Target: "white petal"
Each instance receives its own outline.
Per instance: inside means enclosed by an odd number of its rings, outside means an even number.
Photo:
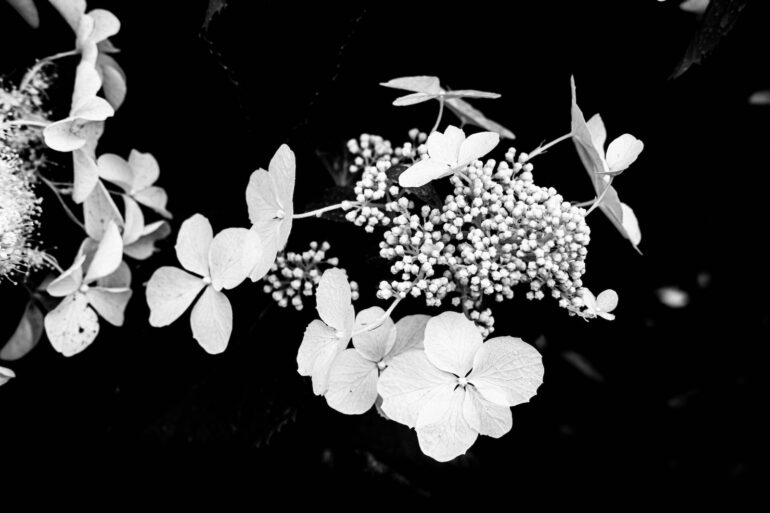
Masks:
[[[496,337],[484,343],[476,354],[473,365],[473,370],[468,379],[487,400],[502,406],[513,406],[526,402],[535,395],[538,387],[542,384],[544,371],[541,356],[535,348],[518,338],[510,337]]]
[[[617,306],[619,300],[618,295],[615,291],[611,289],[607,289],[600,293],[597,299],[597,309],[603,312],[610,312],[614,310]]]
[[[131,283],[131,272],[126,262],[121,262],[120,266],[114,272],[107,276],[97,280],[96,285],[98,287],[110,289],[114,289],[129,288]]]
[[[473,387],[466,387],[466,394],[463,412],[466,419],[473,429],[481,434],[495,438],[500,438],[511,430],[512,426],[512,416],[510,407],[497,405],[487,400]]]
[[[130,192],[133,186],[133,172],[127,161],[118,155],[110,153],[106,153],[99,156],[97,163],[99,174],[101,178],[117,185],[127,192]]]
[[[195,214],[183,222],[179,230],[175,247],[177,258],[184,268],[192,272],[205,277],[209,276],[209,252],[211,244],[213,240],[213,231],[208,219],[200,214]]]
[[[441,462],[449,461],[460,455],[465,454],[477,439],[479,433],[466,421],[463,409],[466,393],[462,387],[454,388],[446,387],[421,409],[416,428],[420,447],[423,453]]]
[[[293,196],[295,185],[296,160],[295,155],[291,149],[286,144],[282,144],[271,159],[268,168],[270,174],[273,178],[276,192],[279,204],[284,211],[287,217],[293,216]],[[279,240],[279,249],[284,247],[286,242],[285,240]]]
[[[115,326],[122,326],[124,321],[124,314],[126,306],[132,295],[132,290],[116,290],[106,289],[99,287],[93,287],[87,290],[85,294],[90,304],[106,321]]]
[[[82,203],[91,193],[96,186],[99,180],[98,173],[98,167],[94,159],[84,145],[84,147],[73,151],[73,173],[74,173],[72,198],[75,203]]]
[[[157,186],[151,186],[138,191],[133,194],[134,199],[140,203],[148,207],[169,220],[172,216],[166,209],[168,199],[166,191],[162,188]]]
[[[14,361],[23,357],[36,346],[40,339],[44,330],[44,318],[42,312],[36,304],[34,300],[30,300],[27,304],[24,311],[14,332],[5,344],[0,351],[0,360],[9,361]]]
[[[231,304],[225,295],[209,285],[194,306],[191,315],[191,324],[193,336],[208,354],[218,354],[224,351],[227,347],[232,330],[233,322],[233,316]]]
[[[124,246],[124,253],[125,255],[138,260],[143,260],[148,258],[156,251],[155,242],[165,238],[171,233],[171,229],[168,223],[164,221],[158,221],[146,226],[144,232],[138,239],[128,246]]]
[[[378,327],[358,334],[353,337],[353,345],[364,358],[372,362],[378,362],[384,358],[391,350],[395,342],[396,334],[395,325],[389,316]],[[386,312],[381,307],[371,307],[358,313],[355,322],[355,331],[357,332],[364,327],[380,320]]]
[[[107,225],[112,222],[118,226],[124,226],[124,221],[117,206],[101,181],[97,181],[92,191],[86,198],[83,205],[84,213],[84,222],[87,234],[94,240],[101,240],[104,236]]]
[[[94,341],[99,331],[99,322],[96,314],[88,305],[88,301],[83,294],[77,292],[64,298],[58,306],[47,314],[44,322],[47,335],[54,349],[68,357],[79,353]]]
[[[396,332],[396,339],[394,345],[387,358],[390,359],[410,349],[424,349],[423,343],[425,327],[431,318],[430,316],[422,314],[416,314],[403,317],[395,324]]]
[[[81,147],[86,143],[86,139],[78,134],[75,126],[76,120],[68,117],[50,124],[43,130],[44,141],[48,147],[54,150],[64,152],[70,152]]]
[[[446,128],[444,133],[436,132],[431,133],[426,142],[428,153],[431,159],[453,167],[457,165],[460,154],[460,149],[465,139],[465,133],[460,129],[451,125]]]
[[[209,265],[213,287],[217,290],[234,288],[246,279],[260,257],[260,240],[254,231],[244,228],[229,228],[218,233],[211,243],[209,255]]]
[[[130,197],[123,195],[124,204],[125,220],[123,234],[123,240],[125,245],[130,245],[139,239],[144,231],[145,225],[144,216],[137,202]]]
[[[347,349],[338,355],[332,364],[329,376],[328,389],[325,396],[330,407],[342,413],[350,415],[362,414],[371,409],[375,402],[377,395],[378,367],[373,362],[364,358],[354,349]]]
[[[111,220],[107,225],[102,239],[99,243],[86,272],[84,283],[88,284],[97,279],[107,276],[115,271],[120,265],[122,261],[123,245],[121,236],[115,223]]]
[[[120,21],[115,15],[108,11],[101,9],[95,9],[88,12],[88,15],[94,19],[94,28],[90,38],[96,42],[100,42],[118,33],[120,29]]]
[[[433,365],[446,372],[452,373],[458,377],[465,377],[473,366],[474,356],[482,346],[483,338],[479,330],[474,323],[466,318],[462,313],[454,312],[444,312],[429,320],[425,328],[424,339],[425,352],[427,357]]]
[[[400,97],[393,101],[393,106],[409,106],[421,103],[437,98],[439,96],[435,94],[421,92],[417,92],[406,95]]]
[[[630,134],[623,134],[612,141],[607,149],[606,159],[610,173],[618,173],[629,167],[638,157],[643,150],[644,146],[643,142]]]
[[[641,241],[641,237],[642,237],[637,218],[632,209],[626,204],[621,202],[622,214],[622,224],[623,230],[626,236],[635,248]]]
[[[102,121],[114,115],[114,110],[110,104],[104,98],[93,96],[82,101],[69,115],[73,117],[90,121]]]
[[[313,390],[316,395],[323,395],[327,392],[330,371],[333,361],[347,346],[349,338],[338,336],[337,330],[326,325],[321,321],[315,320],[310,323],[305,331],[297,356],[298,374],[312,377]]]
[[[488,154],[493,149],[498,145],[500,138],[500,134],[493,132],[481,132],[470,135],[461,145],[459,154],[458,165],[462,166],[473,162]]]
[[[246,190],[246,199],[248,210],[249,218],[252,224],[270,221],[277,223],[276,216],[282,207],[279,201],[277,189],[274,178],[272,174],[263,169],[258,169],[251,174]]]
[[[442,177],[449,171],[451,171],[451,167],[446,164],[430,158],[419,161],[411,166],[399,176],[399,185],[403,187],[420,187],[434,180]]]
[[[596,297],[594,295],[589,289],[585,288],[582,294],[582,299],[586,308],[587,308],[590,313],[595,314],[597,309],[596,301]]]
[[[72,294],[81,286],[83,277],[82,266],[86,259],[85,255],[79,254],[71,266],[55,279],[49,283],[46,289],[47,293],[55,297],[63,297]]]
[[[453,388],[457,381],[455,377],[436,368],[426,357],[424,351],[416,350],[411,350],[394,357],[380,377],[377,388],[379,394],[383,397],[382,409],[391,419],[411,427],[416,425],[419,413],[425,404],[431,400],[433,396],[443,388]]]
[[[123,104],[127,93],[127,86],[125,73],[119,64],[110,56],[102,52],[99,52],[96,63],[97,69],[101,74],[103,90],[105,97],[112,107],[116,110]]]
[[[70,26],[73,31],[77,31],[80,20],[86,9],[86,0],[49,0],[49,2],[62,16]]]
[[[274,229],[269,228],[260,232],[258,231],[259,225],[254,225],[252,229],[259,240],[259,253],[255,265],[249,273],[249,277],[252,282],[262,279],[270,270],[276,259],[278,251],[278,232]]]
[[[130,152],[128,162],[133,174],[133,187],[135,192],[143,190],[153,185],[159,177],[160,173],[159,164],[152,154],[148,153],[144,153],[134,149]]]
[[[435,76],[409,76],[392,79],[384,83],[380,83],[381,86],[398,89],[416,92],[421,92],[433,94],[439,94],[441,91],[439,78]]]
[[[606,142],[607,134],[606,129],[600,114],[597,113],[588,120],[587,125],[589,131],[595,148],[602,157],[604,157],[604,147]]]
[[[169,325],[181,316],[192,303],[205,284],[201,278],[192,275],[178,268],[165,266],[156,270],[151,277],[146,287],[146,297],[150,312],[149,322],[152,327],[159,327]]]
[[[16,376],[15,372],[10,369],[4,367],[0,367],[0,386],[5,384],[11,379],[15,378]]]
[[[94,64],[82,59],[76,69],[75,79],[74,83],[71,107],[72,112],[77,110],[90,100],[94,98],[101,87],[101,80],[95,68]],[[73,114],[73,117],[79,117]]]
[[[345,330],[349,319],[351,304],[351,291],[345,271],[337,268],[332,268],[325,271],[321,278],[317,289],[316,296],[317,310],[321,319],[328,325],[338,330]]]

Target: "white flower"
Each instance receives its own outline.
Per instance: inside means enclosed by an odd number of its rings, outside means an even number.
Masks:
[[[313,320],[307,327],[297,355],[298,374],[312,377],[313,390],[316,395],[324,395],[328,389],[330,368],[335,359],[346,347],[351,338],[355,322],[355,312],[352,303],[352,292],[345,273],[342,269],[331,268],[323,273],[316,294],[316,306],[321,320]]]
[[[260,247],[259,237],[252,231],[244,228],[229,228],[221,231],[214,238],[212,227],[206,217],[196,214],[184,222],[179,231],[175,248],[178,260],[185,270],[168,266],[157,269],[151,277],[146,290],[147,302],[150,308],[150,324],[155,327],[166,326],[173,322],[185,312],[203,289],[202,294],[193,308],[190,320],[193,336],[204,350],[211,354],[218,354],[226,349],[232,330],[232,306],[221,289],[233,289],[245,279],[259,257]]]
[[[382,410],[392,419],[416,429],[420,446],[424,453],[439,461],[448,461],[466,452],[480,434],[499,438],[511,429],[512,421],[510,407],[528,401],[542,383],[544,371],[539,353],[520,339],[511,337],[496,337],[482,344],[482,337],[476,326],[461,313],[445,312],[428,321],[424,337],[424,351],[412,350],[394,358],[378,383],[378,391],[383,398]]]
[[[411,349],[421,349],[425,327],[430,317],[426,315],[410,315],[399,320],[396,324],[388,317],[379,327],[353,335],[353,348],[344,350],[333,362],[329,378],[329,386],[325,396],[329,405],[336,410],[346,414],[362,414],[369,410],[374,404],[377,397],[377,385],[380,375],[395,357]],[[383,308],[373,307],[362,311],[356,316],[356,330],[378,321],[385,315]]]
[[[136,150],[132,150],[127,161],[119,156],[109,153],[101,155],[97,161],[99,176],[103,179],[113,183],[122,188],[131,198],[155,211],[164,217],[171,219],[171,215],[166,209],[167,195],[164,189],[155,185],[160,173],[160,169],[157,160],[149,153],[143,153]]]
[[[482,132],[473,134],[467,138],[462,129],[449,125],[443,134],[437,131],[429,136],[426,144],[428,152],[428,158],[415,163],[400,175],[399,184],[403,187],[419,187],[428,183],[433,180],[450,175],[454,171],[468,165],[490,152],[499,143],[500,135],[493,132]]]
[[[97,312],[112,325],[122,326],[124,319],[124,310],[132,294],[130,287],[131,276],[129,268],[122,260],[122,240],[116,224],[110,221],[104,231],[102,239],[97,242],[90,238],[85,240],[72,266],[49,284],[46,290],[51,296],[64,298],[57,307],[46,315],[44,321],[46,333],[54,348],[65,356],[72,356],[82,351],[94,341],[99,331]]]
[[[611,176],[619,174],[634,162],[643,149],[643,143],[629,134],[623,134],[609,144],[606,156],[603,149],[606,138],[606,131],[599,115],[594,115],[587,123],[576,101],[576,90],[574,76],[571,80],[572,92],[572,135],[581,160],[588,172],[598,198],[603,197],[599,207],[627,240],[628,238],[636,249],[641,240],[641,233],[637,219],[632,209],[626,204],[621,202],[615,189],[609,184]]]
[[[610,321],[615,319],[615,315],[611,313],[616,307],[618,303],[618,295],[614,290],[610,289],[605,290],[595,297],[591,291],[586,288],[583,292],[582,298],[587,311],[583,315],[590,317],[594,317],[598,316]]]

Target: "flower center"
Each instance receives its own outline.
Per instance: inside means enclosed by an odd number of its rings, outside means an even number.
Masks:
[[[458,384],[463,387],[466,387],[468,384],[468,382],[466,378],[464,377],[459,377],[458,380]]]
[[[81,293],[85,293],[90,289],[89,285],[85,284],[82,284],[79,290],[80,290]]]
[[[378,369],[381,371],[383,371],[387,366],[387,364],[383,361],[379,361],[377,364]]]
[[[345,332],[342,330],[338,330],[335,332],[335,336],[339,339],[343,339],[345,336]]]
[[[202,281],[205,283],[203,284],[209,285],[212,283],[211,278],[208,276],[206,276],[202,278]]]
[[[280,209],[276,211],[275,216],[274,218],[277,219],[281,220],[284,219],[285,215],[285,214],[284,210]]]

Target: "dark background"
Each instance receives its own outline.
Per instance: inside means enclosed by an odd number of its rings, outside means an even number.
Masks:
[[[172,235],[157,256],[134,267],[135,294],[122,330],[103,324],[99,338],[82,354],[65,360],[45,341],[13,367],[19,377],[0,389],[0,452],[5,458],[0,475],[18,475],[21,463],[79,480],[73,465],[88,467],[82,479],[112,485],[138,479],[146,483],[208,483],[186,489],[191,495],[237,490],[259,497],[289,490],[288,498],[452,499],[505,493],[512,500],[564,495],[578,504],[596,504],[611,489],[642,497],[674,492],[683,496],[731,493],[740,498],[757,489],[765,463],[757,453],[766,440],[764,377],[767,338],[766,205],[770,111],[746,102],[752,91],[770,88],[768,3],[750,1],[734,29],[706,60],[675,80],[669,79],[699,26],[695,16],[678,10],[675,2],[509,2],[506,9],[475,3],[462,7],[416,2],[339,5],[231,1],[203,28],[208,2],[89,2],[113,11],[122,21],[117,59],[128,74],[128,101],[108,123],[98,151],[126,154],[133,148],[154,153],[161,165],[160,185],[168,189],[174,226],[197,211],[211,218],[215,230],[247,223],[244,191],[250,175],[285,141],[298,155],[296,210],[324,201],[320,191],[334,185],[316,153],[341,154],[346,140],[363,132],[380,134],[399,144],[411,127],[430,128],[437,108],[433,102],[402,109],[389,105],[398,93],[376,85],[399,75],[436,74],[450,87],[496,91],[504,97],[474,104],[517,133],[516,148],[526,152],[569,131],[570,75],[575,75],[585,116],[600,111],[611,139],[627,131],[645,141],[645,152],[616,183],[622,199],[636,210],[643,234],[640,257],[599,212],[589,218],[593,233],[585,282],[594,290],[614,288],[621,295],[615,323],[570,318],[551,301],[529,303],[520,296],[497,309],[497,332],[539,342],[546,369],[545,382],[532,402],[514,409],[514,429],[500,441],[482,437],[466,456],[442,466],[421,455],[414,433],[371,412],[358,418],[341,415],[313,396],[309,381],[297,375],[295,358],[305,325],[314,317],[312,303],[301,313],[279,309],[253,284],[232,292],[236,327],[226,353],[208,357],[192,339],[187,314],[170,328],[151,329],[141,287],[157,266],[175,263]],[[358,309],[375,304],[376,283],[389,273],[376,257],[378,239],[349,224],[307,219],[296,223],[288,249],[302,251],[310,240],[329,240],[334,254],[362,288]],[[49,7],[41,5],[41,28],[32,31],[4,4],[0,4],[0,70],[14,80],[37,58],[72,48],[70,30]],[[571,144],[566,142],[535,161],[535,180],[579,202],[593,194]],[[66,264],[81,239],[48,195],[42,237]],[[2,334],[9,335],[24,304],[20,290],[2,285]],[[687,307],[673,310],[660,302],[656,290],[673,284],[689,293]],[[51,93],[67,109],[73,61],[59,64],[62,81]],[[395,317],[425,309],[414,300],[400,306]]]

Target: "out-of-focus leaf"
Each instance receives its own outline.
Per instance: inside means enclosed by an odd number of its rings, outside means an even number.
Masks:
[[[204,20],[201,28],[206,32],[209,28],[210,24],[215,16],[223,11],[227,5],[227,0],[209,0],[207,9]]]
[[[697,64],[710,55],[724,37],[732,30],[749,0],[711,0],[698,28],[682,59],[670,78],[676,79],[686,72],[693,64]]]
[[[749,99],[749,103],[753,105],[770,105],[770,90],[764,90],[760,91],[757,91],[751,95]]]
[[[37,8],[33,0],[7,0],[10,6],[15,9],[20,16],[33,28],[39,28],[39,16]]]
[[[42,335],[44,328],[43,316],[40,310],[33,301],[29,301],[23,314],[15,331],[8,341],[0,351],[0,359],[7,361],[14,361],[23,357],[36,346]]]

